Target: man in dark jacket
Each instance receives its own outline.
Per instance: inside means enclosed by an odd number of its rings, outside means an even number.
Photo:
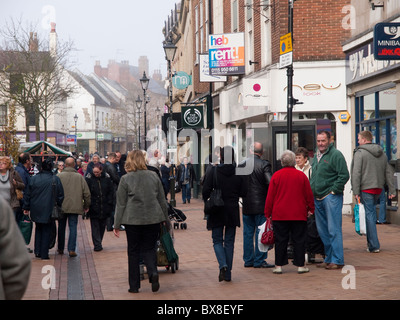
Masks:
[[[103,170],[102,164],[98,163],[93,166],[93,173],[86,176],[86,180],[91,194],[91,204],[88,213],[90,220],[92,236],[92,240],[94,245],[94,251],[100,251],[103,249],[102,242],[107,222],[107,218],[109,218],[114,209],[113,205],[114,203],[115,191],[113,183],[108,173]]]
[[[271,165],[269,161],[261,159],[263,152],[263,145],[259,142],[255,142],[250,148],[251,157],[243,162],[240,166],[242,167],[253,166],[252,173],[246,176],[245,180],[247,187],[247,195],[243,199],[243,258],[245,267],[266,268],[271,268],[275,266],[266,262],[268,252],[260,252],[258,248],[258,235],[259,231],[258,227],[263,224],[266,220],[264,213],[265,201],[267,196],[268,186],[272,176]]]
[[[186,202],[190,203],[191,195],[191,188],[193,188],[194,181],[196,181],[196,177],[194,169],[192,164],[188,162],[188,158],[184,157],[182,162],[179,166],[178,168],[177,179],[182,190],[182,200],[184,205]]]
[[[111,179],[113,183],[114,189],[113,203],[112,208],[113,208],[111,214],[108,219],[107,226],[107,231],[112,231],[113,229],[115,210],[116,203],[116,199],[115,195],[120,181],[120,176],[117,171],[117,167],[116,169],[115,165],[117,162],[117,158],[116,153],[112,152],[108,154],[108,157],[104,167],[104,172],[108,174]]]
[[[42,164],[42,171],[38,174],[31,178],[28,186],[23,207],[25,215],[30,213],[31,218],[35,223],[35,245],[34,252],[36,257],[40,257],[42,259],[49,259],[49,247],[52,224],[51,217],[52,210],[56,201],[59,206],[61,206],[64,199],[64,190],[59,178],[52,173],[53,161],[48,157]]]

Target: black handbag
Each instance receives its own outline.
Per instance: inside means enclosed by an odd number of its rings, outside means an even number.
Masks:
[[[51,217],[52,220],[59,220],[64,218],[64,213],[61,207],[57,204],[56,193],[56,186],[54,176],[53,178],[52,187],[54,202],[54,206],[52,210]]]
[[[223,208],[224,204],[224,202],[222,198],[222,192],[220,188],[218,188],[217,179],[217,175],[216,168],[212,171],[213,177],[213,189],[211,192],[209,199],[205,202],[205,206],[204,211],[206,215],[210,215],[214,214],[218,212]]]

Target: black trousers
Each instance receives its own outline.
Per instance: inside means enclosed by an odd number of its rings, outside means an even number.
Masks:
[[[159,237],[160,229],[160,223],[147,225],[124,225],[126,233],[128,246],[128,259],[129,281],[129,285],[131,290],[140,288],[140,260],[143,259],[150,280],[154,274],[157,274],[157,263],[156,244]]]
[[[51,223],[35,223],[35,234],[34,253],[38,255],[43,259],[48,259],[49,257],[49,247],[50,241],[51,227],[52,227]]]
[[[92,239],[94,246],[94,250],[98,250],[102,249],[102,242],[106,227],[107,223],[107,218],[103,219],[97,218],[90,218],[91,229]]]
[[[275,241],[275,265],[279,266],[288,265],[288,259],[287,250],[289,239],[290,234],[293,245],[294,249],[294,257],[293,264],[299,267],[304,266],[305,260],[306,243],[307,231],[307,221],[273,221],[273,226]]]

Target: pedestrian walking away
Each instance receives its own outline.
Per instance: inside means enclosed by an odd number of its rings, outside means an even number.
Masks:
[[[224,202],[224,206],[219,211],[207,216],[207,229],[211,231],[214,251],[219,265],[219,272],[218,281],[231,281],[232,277],[233,258],[234,252],[234,247],[236,232],[236,228],[240,226],[239,201],[239,197],[244,197],[248,193],[244,181],[244,177],[240,175],[236,175],[236,168],[235,157],[233,148],[229,146],[225,146],[221,151],[221,163],[207,173],[204,181],[202,194],[204,200],[208,200],[213,189],[214,174],[217,178],[217,186],[222,192],[222,198]]]
[[[53,161],[48,157],[42,164],[40,173],[32,177],[30,180],[25,197],[23,208],[26,215],[30,214],[32,221],[35,222],[35,233],[34,252],[36,257],[45,260],[49,259],[49,252],[51,233],[53,221],[51,219],[51,214],[56,202],[61,207],[64,199],[64,190],[59,178],[52,173],[53,165]]]
[[[364,205],[366,217],[367,243],[367,251],[376,253],[380,251],[380,245],[376,227],[377,219],[375,207],[384,189],[386,183],[389,188],[389,199],[394,198],[396,193],[393,179],[394,171],[388,162],[387,156],[380,145],[372,143],[373,137],[371,131],[363,131],[358,134],[358,142],[359,146],[354,150],[353,159],[351,166],[351,179],[352,189],[356,199]]]
[[[307,236],[307,216],[314,214],[314,200],[309,181],[306,175],[295,168],[295,155],[291,150],[286,150],[281,156],[282,169],[278,171],[273,175],[270,183],[265,205],[265,214],[266,218],[272,217],[275,241],[275,268],[272,273],[281,274],[283,266],[288,264],[287,246],[288,248],[289,235],[291,235],[294,248],[294,257],[293,264],[298,267],[298,273],[305,273],[310,271],[305,265],[306,240]]]
[[[142,151],[135,150],[128,153],[125,165],[126,174],[121,177],[116,196],[117,202],[114,225],[114,232],[115,236],[119,237],[121,224],[125,226],[127,241],[128,263],[128,277],[129,287],[128,291],[132,293],[138,293],[140,288],[140,260],[143,258],[153,293],[158,291],[160,287],[157,266],[157,261],[156,244],[159,237],[161,223],[165,223],[169,231],[170,225],[168,214],[167,205],[161,180],[155,172],[147,169],[145,157]]]
[[[99,251],[103,250],[102,242],[107,224],[107,221],[110,217],[114,208],[114,204],[115,192],[114,185],[108,173],[105,172],[101,163],[96,163],[93,168],[93,173],[86,176],[86,180],[91,194],[91,203],[87,214],[90,219],[92,239],[94,247],[94,251]]]
[[[342,225],[343,192],[346,183],[349,179],[349,174],[346,162],[342,153],[334,147],[333,143],[330,143],[331,136],[329,131],[320,131],[317,135],[317,149],[312,166],[312,170],[310,182],[314,196],[315,206],[315,215],[318,232],[324,245],[325,251],[325,259],[323,264],[316,265],[319,267],[324,267],[327,269],[340,269],[344,264]]]
[[[89,188],[83,176],[76,171],[74,158],[70,157],[65,160],[65,168],[62,172],[58,174],[64,189],[64,200],[62,205],[62,209],[65,215],[65,217],[59,220],[58,227],[58,253],[63,255],[65,246],[65,239],[66,225],[68,221],[69,230],[68,245],[67,247],[70,257],[77,257],[76,249],[78,217],[83,215],[83,213],[87,213],[90,207],[91,199]]]
[[[241,167],[253,166],[252,174],[245,176],[245,180],[247,191],[247,195],[243,199],[243,258],[245,267],[266,268],[271,268],[275,266],[266,262],[268,252],[260,252],[257,241],[259,230],[259,226],[263,224],[266,220],[264,213],[265,203],[267,196],[268,188],[272,175],[271,166],[270,162],[261,158],[263,151],[263,145],[259,142],[255,142],[250,147],[251,156],[238,166]]]

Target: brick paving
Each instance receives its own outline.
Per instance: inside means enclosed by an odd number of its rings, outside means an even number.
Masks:
[[[78,228],[79,257],[82,292],[84,300],[267,300],[285,300],[289,299],[302,300],[328,300],[332,299],[343,300],[396,300],[400,298],[400,225],[377,225],[381,249],[381,253],[367,253],[366,248],[366,238],[356,234],[350,216],[343,216],[344,253],[346,266],[344,270],[325,270],[309,264],[310,272],[306,274],[297,274],[297,268],[292,265],[284,266],[282,275],[273,274],[271,269],[244,268],[242,257],[242,228],[237,229],[234,260],[231,282],[218,282],[218,266],[213,250],[210,232],[206,230],[206,223],[203,219],[202,201],[194,198],[190,204],[182,204],[178,194],[177,205],[187,216],[187,230],[174,230],[175,249],[179,256],[179,269],[173,274],[164,267],[159,267],[160,281],[160,291],[153,293],[147,278],[142,281],[140,292],[136,294],[128,293],[128,280],[127,245],[124,231],[119,239],[114,236],[112,232],[106,232],[103,243],[104,251],[94,252],[91,240],[89,220],[79,219]],[[24,297],[25,300],[68,300],[68,259],[68,255],[57,255],[54,247],[50,253],[50,260],[44,261],[32,257],[32,271],[29,285]],[[55,274],[55,288],[52,289],[42,285],[45,277],[50,273],[45,271],[47,266],[54,266]],[[274,251],[271,250],[267,259],[268,263],[274,263]],[[350,280],[350,274],[355,274],[355,283]],[[351,284],[355,284],[355,288],[348,288]]]

